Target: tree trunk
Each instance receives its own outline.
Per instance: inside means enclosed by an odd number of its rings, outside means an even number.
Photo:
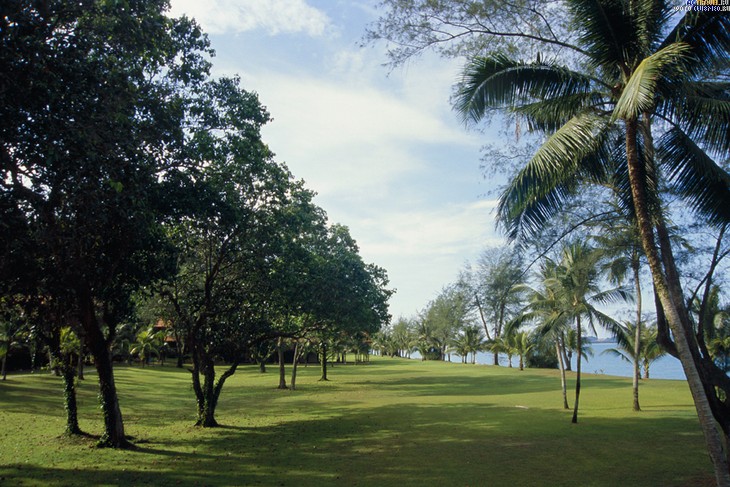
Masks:
[[[100,446],[105,446],[117,448],[128,448],[132,446],[130,442],[126,439],[121,411],[119,404],[113,372],[111,356],[108,348],[104,347],[103,353],[93,353],[99,382],[101,406],[104,418],[105,431],[99,442]]]
[[[523,354],[520,354],[519,357],[519,370],[522,371],[524,370],[524,358]]]
[[[214,360],[204,352],[202,359],[203,387],[202,385],[202,410],[196,425],[204,427],[214,427],[218,426],[215,416],[216,401],[215,400],[215,373]]]
[[[288,389],[286,382],[286,375],[284,359],[283,338],[279,337],[277,341],[277,351],[279,366],[279,382],[278,389]]]
[[[84,380],[84,370],[85,356],[84,352],[85,346],[85,342],[83,334],[79,333],[78,336],[80,344],[79,346],[79,350],[76,375],[79,380]]]
[[[7,356],[9,352],[9,348],[8,346],[8,351],[4,354],[1,360],[1,369],[0,373],[2,376],[2,380],[5,381],[6,379],[6,366]]]
[[[565,335],[561,330],[560,335],[560,339],[561,347],[565,369],[567,371],[572,371],[572,352],[569,351],[566,342]]]
[[[76,374],[72,364],[62,362],[61,369],[64,391],[64,404],[67,415],[66,429],[65,433],[69,435],[79,435],[83,434],[78,423],[78,413],[75,378]],[[60,356],[59,360],[64,360]]]
[[[710,457],[713,464],[717,485],[730,486],[730,472],[728,468],[728,459],[723,448],[723,441],[717,429],[709,400],[695,362],[688,337],[692,332],[691,324],[682,320],[682,314],[678,308],[683,305],[683,296],[672,296],[672,286],[668,281],[669,275],[676,275],[676,269],[663,268],[655,242],[652,221],[647,199],[645,166],[639,161],[637,150],[637,119],[627,119],[626,124],[626,146],[629,180],[632,193],[634,208],[642,243],[652,275],[656,293],[667,321],[673,333],[676,349],[688,382]],[[679,284],[673,283],[675,287]]]
[[[290,386],[291,390],[296,390],[296,383],[297,369],[301,351],[301,348],[299,342],[296,342],[295,347],[293,360],[292,367],[292,373],[291,377]]]
[[[636,327],[634,349],[634,364],[632,390],[633,388],[633,411],[640,411],[639,394],[640,363],[641,341],[641,332],[642,322],[641,318],[642,308],[641,288],[640,277],[640,262],[637,255],[632,255],[632,266],[633,270],[636,296],[637,303],[636,308]]]
[[[561,389],[563,401],[563,406],[566,410],[570,409],[567,399],[566,374],[563,356],[561,348],[562,348],[559,338],[556,342],[556,351],[558,359],[561,381]]]
[[[571,422],[574,424],[578,422],[579,397],[580,397],[581,382],[582,342],[582,327],[579,315],[576,320],[576,340],[577,346],[576,369],[576,375],[575,398],[573,415]]]
[[[327,349],[326,342],[322,340],[321,349],[321,374],[320,381],[328,381],[327,374]]]
[[[52,354],[50,350],[48,350],[47,353],[49,364],[49,373],[54,376],[59,377],[61,376],[61,372],[58,365],[55,362],[52,356]]]

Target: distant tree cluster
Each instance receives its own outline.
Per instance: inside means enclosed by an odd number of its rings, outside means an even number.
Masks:
[[[128,446],[113,373],[113,361],[138,359],[143,365],[167,355],[189,357],[199,425],[214,426],[216,405],[225,380],[268,342],[282,343],[283,339],[318,345],[325,366],[329,350],[367,350],[368,337],[389,321],[387,302],[390,292],[385,270],[362,261],[356,244],[345,226],[328,224],[324,211],[313,203],[313,194],[290,174],[261,139],[260,128],[271,119],[255,93],[243,89],[237,77],[215,79],[210,76],[211,51],[207,37],[192,19],[167,17],[167,0],[82,0],[72,2],[27,0],[0,4],[0,313],[3,374],[9,350],[26,345],[34,358],[47,349],[51,365],[63,378],[69,433],[79,433],[75,402],[75,381],[88,354],[97,371],[104,425],[101,444],[117,447]],[[217,377],[216,364],[223,362],[229,367]]]

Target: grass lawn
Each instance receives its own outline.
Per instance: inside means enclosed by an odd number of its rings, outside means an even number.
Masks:
[[[127,433],[135,438],[137,450],[121,451],[94,448],[94,438],[68,438],[61,435],[65,424],[60,379],[46,374],[12,375],[0,385],[0,485],[144,485],[401,486],[418,485],[459,486],[660,486],[713,485],[712,471],[686,382],[657,380],[641,381],[642,413],[631,412],[631,383],[629,379],[584,374],[579,425],[570,424],[571,412],[561,409],[558,371],[513,369],[373,357],[371,365],[333,367],[329,382],[318,382],[318,367],[300,367],[296,392],[276,390],[278,379],[274,366],[262,375],[255,366],[240,368],[223,389],[217,417],[223,428],[203,429],[194,427],[194,402],[188,371],[170,367],[118,367],[115,371]],[[95,376],[90,372],[79,387],[80,421],[83,430],[98,435],[102,428]]]

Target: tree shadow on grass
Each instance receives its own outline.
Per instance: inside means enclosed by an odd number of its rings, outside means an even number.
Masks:
[[[404,395],[425,396],[480,396],[537,393],[543,392],[558,391],[560,386],[557,376],[554,381],[541,377],[522,376],[518,378],[510,375],[488,376],[434,376],[425,375],[400,379],[377,380],[378,388],[402,391]],[[601,378],[601,388],[623,388],[630,387],[630,382],[624,379],[609,379]],[[370,384],[369,380],[354,383],[365,385]],[[584,384],[590,388],[590,380]],[[575,379],[569,378],[570,383]]]
[[[494,485],[682,485],[704,478],[710,471],[696,421],[685,418],[590,419],[576,425],[569,424],[569,415],[559,410],[455,404],[429,405],[410,403],[367,409],[344,408],[329,411],[332,417],[249,429],[235,427],[210,430],[205,437],[194,439],[198,453],[182,457],[180,475],[193,464],[198,468],[220,470],[230,469],[244,486],[261,481],[265,485],[317,485],[340,482],[350,485],[420,485],[424,484],[459,485],[487,484]],[[206,480],[209,485],[226,485],[226,478],[217,474]],[[179,453],[161,446],[165,456],[178,457]],[[153,455],[161,452],[151,446],[145,453]],[[667,471],[668,458],[673,467]]]
[[[135,450],[121,453],[117,468],[95,469],[93,450],[89,452],[88,463],[70,468],[16,463],[0,467],[0,484],[87,485],[261,485],[308,486],[337,485],[378,486],[439,485],[590,485],[601,486],[628,485],[692,485],[712,476],[696,420],[678,417],[662,418],[643,417],[611,419],[588,418],[577,425],[570,424],[569,415],[560,409],[518,408],[484,403],[425,404],[414,401],[377,407],[328,407],[320,417],[257,427],[235,425],[196,431],[194,435],[173,440],[150,438]],[[302,407],[319,407],[313,403]]]

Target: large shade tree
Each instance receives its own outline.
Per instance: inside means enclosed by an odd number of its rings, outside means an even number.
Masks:
[[[273,328],[277,307],[277,289],[283,285],[276,270],[291,263],[285,244],[298,241],[302,224],[298,211],[311,205],[312,194],[294,179],[284,166],[274,161],[272,153],[261,140],[260,129],[270,118],[255,94],[242,89],[236,78],[223,78],[202,85],[192,101],[184,154],[187,168],[176,181],[177,213],[166,224],[168,233],[178,249],[176,276],[156,284],[158,295],[162,297],[176,334],[184,340],[192,358],[192,382],[197,404],[197,424],[206,427],[217,426],[215,412],[225,381],[234,374],[249,348],[276,335]],[[214,364],[219,357],[229,364],[223,374],[217,375]]]
[[[730,149],[730,95],[726,78],[730,61],[730,16],[693,11],[678,16],[668,1],[572,0],[565,5],[578,37],[574,44],[567,45],[563,62],[537,55],[534,60],[512,59],[506,52],[473,59],[467,67],[456,105],[468,120],[478,120],[494,109],[507,111],[526,120],[529,127],[549,137],[501,196],[498,216],[512,237],[530,233],[560,211],[561,203],[572,196],[583,183],[602,183],[611,180],[622,190],[624,204],[635,216],[644,253],[651,270],[658,308],[660,341],[682,361],[719,484],[730,484],[727,453],[715,425],[716,419],[726,440],[730,434],[730,380],[712,360],[702,337],[690,319],[659,194],[662,183],[671,186],[699,216],[711,225],[721,226],[730,219],[730,178],[720,164]]]
[[[205,75],[207,43],[193,22],[165,17],[166,0],[116,2],[87,0],[73,2],[27,0],[0,4],[0,197],[3,216],[3,248],[18,258],[19,265],[2,265],[10,274],[2,274],[4,291],[58,301],[71,299],[70,307],[81,325],[98,374],[104,424],[101,443],[119,448],[127,445],[112,367],[110,348],[117,326],[131,311],[130,296],[135,289],[169,272],[168,247],[159,220],[165,175],[175,169],[170,161],[181,135],[181,88]]]

